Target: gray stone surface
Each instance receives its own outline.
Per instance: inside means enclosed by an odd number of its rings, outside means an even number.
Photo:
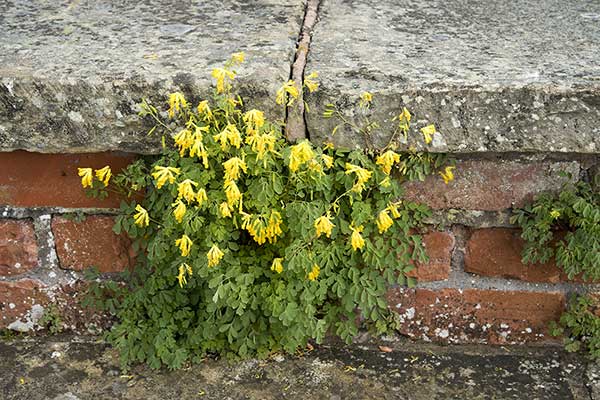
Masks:
[[[319,71],[322,81],[321,92],[306,97],[312,110],[320,110],[327,102],[337,102],[348,119],[359,120],[364,116],[354,110],[360,92],[371,91],[374,95],[374,103],[368,115],[383,127],[373,135],[377,146],[387,143],[393,118],[405,105],[413,114],[414,128],[408,142],[421,148],[422,140],[417,128],[434,122],[442,136],[435,137],[431,147],[434,151],[473,152],[545,151],[552,152],[600,153],[600,2],[593,0],[522,0],[508,1],[424,0],[420,1],[400,0],[369,1],[365,0],[322,0],[319,21],[315,28],[306,71]],[[326,140],[334,125],[333,120],[325,127],[317,111],[307,115],[311,139]],[[338,144],[363,146],[363,139],[348,129],[343,129],[333,137]]]
[[[369,341],[350,347],[335,343],[318,346],[312,351],[294,357],[275,354],[268,360],[251,360],[232,362],[210,360],[175,371],[153,371],[140,365],[125,373],[120,371],[116,353],[101,342],[91,342],[90,338],[54,337],[0,342],[0,397],[6,400],[71,399],[220,399],[327,399],[362,400],[369,399],[428,400],[437,399],[450,400],[517,399],[542,400],[595,400],[594,381],[598,377],[586,371],[586,360],[555,348],[452,346],[444,347],[400,341]],[[388,352],[379,351],[379,345],[387,346]]]
[[[270,111],[273,117],[283,117],[281,107],[275,107],[274,98],[277,87],[288,79],[304,11],[304,1],[261,0],[213,2],[154,0],[140,2],[123,0],[106,2],[41,0],[33,2],[14,0],[0,1],[0,151],[23,149],[44,152],[78,152],[120,149],[126,151],[149,152],[157,150],[157,141],[145,138],[146,128],[137,116],[136,104],[146,96],[157,105],[164,102],[171,91],[182,90],[196,101],[210,93],[210,72],[213,67],[221,66],[234,51],[246,51],[248,62],[238,69],[241,95],[251,103]]]

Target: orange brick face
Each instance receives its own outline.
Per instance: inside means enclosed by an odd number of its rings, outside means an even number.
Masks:
[[[113,195],[103,200],[88,198],[82,188],[78,174],[78,167],[90,167],[98,169],[108,165],[115,172],[121,170],[135,159],[135,155],[116,153],[64,154],[45,154],[17,151],[9,153],[0,153],[0,205],[7,205],[23,207],[118,207],[121,199]]]
[[[427,263],[416,263],[416,268],[407,275],[415,277],[422,282],[447,280],[451,269],[451,258],[455,243],[454,237],[451,233],[434,231],[423,234],[423,241],[429,260]]]
[[[89,216],[84,221],[78,222],[62,217],[54,217],[52,221],[52,229],[55,239],[57,255],[62,268],[80,271],[86,268],[94,266],[98,268],[100,272],[119,272],[133,265],[134,255],[131,249],[129,240],[123,235],[116,235],[112,230],[114,218],[106,216]]]
[[[11,276],[25,273],[35,268],[38,264],[38,249],[33,224],[30,220],[0,220],[0,276]]]
[[[32,279],[24,279],[13,282],[0,281],[0,329],[8,328],[12,323],[19,321],[25,323],[33,317],[31,315],[32,309],[35,305],[45,305],[49,300],[47,296],[41,291],[44,285],[40,282]]]

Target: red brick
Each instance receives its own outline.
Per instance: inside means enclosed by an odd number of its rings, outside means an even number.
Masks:
[[[24,279],[12,282],[4,281],[0,281],[0,329],[8,328],[11,324],[20,321],[31,327],[35,319],[32,315],[32,306],[37,305],[43,306],[49,301],[47,296],[41,290],[44,286],[41,282],[30,279]]]
[[[118,272],[132,266],[134,257],[129,240],[123,235],[116,235],[112,230],[114,219],[106,216],[89,216],[84,221],[78,222],[62,217],[54,217],[52,221],[52,229],[55,239],[57,254],[62,268],[80,271],[91,266],[95,266],[102,272]]]
[[[562,170],[577,172],[577,163],[557,162],[545,162],[525,163],[513,161],[467,160],[458,162],[454,171],[455,179],[446,185],[440,176],[428,176],[424,182],[409,182],[405,184],[406,194],[407,199],[426,204],[435,209],[455,209],[495,211],[509,208],[514,205],[521,206],[533,199],[534,195],[546,191],[555,191],[559,189],[564,180],[557,178],[557,171]]]
[[[532,282],[542,282],[555,283],[568,280],[567,274],[555,264],[553,259],[543,264],[523,264],[520,259],[525,242],[520,238],[521,231],[517,229],[500,228],[474,230],[466,244],[465,261],[465,271],[481,275],[517,279]],[[581,278],[574,280],[581,282]]]
[[[393,289],[387,294],[390,307],[399,313],[400,332],[409,336],[438,342],[459,343],[486,343],[499,344],[520,343],[552,340],[547,331],[549,322],[558,320],[565,308],[565,295],[557,292],[535,292],[468,289],[463,290],[453,289],[432,290],[431,289]]]
[[[416,268],[406,275],[414,277],[419,281],[439,281],[448,279],[451,267],[451,258],[455,243],[454,235],[446,232],[433,231],[423,235],[423,242],[430,262],[425,263],[416,263]]]
[[[24,273],[36,267],[38,263],[38,249],[33,224],[30,220],[0,220],[0,276],[10,276]]]
[[[72,207],[118,207],[121,199],[113,194],[103,200],[88,198],[81,186],[81,179],[78,175],[78,167],[90,167],[96,169],[109,165],[115,173],[119,171],[132,162],[135,158],[132,154],[118,153],[60,154],[45,154],[17,151],[8,153],[0,153],[0,204],[25,207],[49,206]]]

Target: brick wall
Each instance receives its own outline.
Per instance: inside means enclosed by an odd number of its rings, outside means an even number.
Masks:
[[[523,244],[518,230],[509,225],[510,207],[524,205],[542,191],[555,191],[562,185],[555,172],[568,171],[577,179],[587,168],[593,168],[597,160],[580,156],[464,156],[458,160],[455,180],[446,186],[438,177],[430,177],[424,182],[406,184],[407,197],[428,204],[434,211],[429,230],[424,233],[424,241],[430,260],[427,264],[418,264],[412,274],[420,281],[416,288],[390,288],[388,295],[389,306],[398,313],[401,333],[427,341],[491,343],[496,344],[547,341],[547,324],[561,315],[568,293],[589,291],[598,287],[578,280],[570,281],[553,262],[543,265],[523,265],[519,259]],[[80,310],[73,301],[86,285],[81,283],[83,270],[93,266],[108,274],[131,267],[134,259],[127,238],[112,233],[113,210],[121,200],[113,196],[101,201],[87,198],[81,188],[76,167],[87,166],[98,168],[109,165],[116,171],[134,160],[132,154],[108,153],[65,155],[20,152],[0,153],[0,271],[0,327],[26,331],[32,329],[45,308],[52,303],[68,304],[60,310],[79,316],[65,316],[71,327],[78,327],[78,320],[94,318]],[[70,217],[75,213],[85,214],[84,220]]]

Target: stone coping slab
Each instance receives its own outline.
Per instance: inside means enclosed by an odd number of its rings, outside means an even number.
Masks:
[[[393,118],[406,106],[413,114],[413,126],[408,145],[423,145],[418,128],[433,122],[442,135],[436,135],[430,148],[434,151],[465,152],[555,152],[600,153],[600,2],[592,0],[519,0],[513,1],[411,0],[323,0],[314,32],[306,71],[319,71],[323,86],[318,94],[306,97],[312,109],[321,109],[329,102],[337,102],[348,119],[358,119],[355,105],[362,91],[374,93],[373,105],[367,114],[385,128],[374,134],[375,145],[381,146],[387,143]],[[316,112],[306,117],[312,140],[328,140],[334,125],[333,120],[325,126]],[[348,129],[340,129],[333,138],[334,142],[349,146],[364,146],[363,138]]]
[[[196,101],[212,92],[210,74],[212,68],[221,66],[234,51],[245,51],[248,61],[238,69],[240,94],[252,105],[271,111],[274,117],[283,117],[283,110],[274,103],[276,89],[288,79],[295,52],[295,42],[301,27],[304,10],[304,1],[270,0],[201,2],[159,0],[139,1],[35,1],[8,0],[0,2],[0,151],[20,149],[43,152],[83,152],[118,150],[144,153],[159,150],[158,140],[146,137],[147,126],[143,126],[137,115],[137,105],[142,98],[149,98],[157,105],[164,102],[171,91],[182,90]]]
[[[557,348],[466,346],[439,346],[403,341],[367,341],[350,346],[333,343],[317,346],[314,350],[293,356],[274,354],[267,360],[249,360],[233,362],[207,359],[203,363],[187,366],[178,371],[154,370],[139,365],[125,373],[120,371],[116,352],[103,343],[90,341],[94,338],[61,336],[26,340],[0,341],[0,394],[5,400],[27,399],[76,400],[99,399],[308,399],[343,400],[386,399],[425,400],[436,399],[533,399],[547,400],[582,399],[599,400],[598,365],[588,364],[583,358],[568,354]]]

